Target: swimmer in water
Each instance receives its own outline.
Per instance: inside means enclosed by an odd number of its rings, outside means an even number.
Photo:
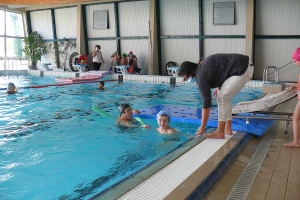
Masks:
[[[155,129],[161,134],[167,134],[178,133],[178,131],[173,128],[169,126],[169,124],[171,117],[170,113],[167,111],[161,110],[156,116],[156,117],[158,124],[159,127]]]
[[[127,127],[138,127],[140,126],[144,128],[150,128],[150,126],[145,124],[141,124],[141,123],[132,117],[133,113],[141,113],[137,110],[132,110],[132,109],[129,104],[121,104],[119,107],[120,116],[117,120],[117,124],[120,125]]]
[[[9,82],[7,86],[7,90],[6,94],[13,94],[17,93],[17,90],[15,84],[11,82]]]

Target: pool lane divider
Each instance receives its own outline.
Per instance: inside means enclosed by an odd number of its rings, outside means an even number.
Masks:
[[[41,88],[53,86],[63,86],[77,84],[92,83],[99,82],[99,80],[95,80],[93,81],[87,81],[77,82],[67,83],[51,84],[42,85],[32,86],[16,87],[19,89],[37,88]],[[102,82],[112,82],[116,80],[114,80],[105,80]],[[7,88],[0,88],[0,90],[7,90]]]

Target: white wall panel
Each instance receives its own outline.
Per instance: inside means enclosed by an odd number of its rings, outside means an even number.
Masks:
[[[262,80],[263,75],[263,71],[266,67],[270,66],[274,66],[279,68],[287,64],[292,61],[291,56],[295,49],[300,46],[300,39],[257,39],[255,43],[255,69],[254,78],[257,79]],[[298,79],[299,69],[293,62],[285,67],[279,70],[279,81],[297,81]],[[269,70],[268,73],[272,75],[268,76],[268,80],[275,80],[275,73],[274,73],[271,73],[275,70]]]
[[[259,35],[299,35],[300,31],[299,21],[300,17],[300,11],[299,13],[300,5],[300,0],[260,0],[256,2],[256,34]]]
[[[119,21],[119,30],[120,36],[124,37],[125,36],[148,36],[149,34],[149,1],[138,1],[134,2],[118,3]]]
[[[161,35],[199,35],[199,14],[198,10],[199,6],[198,4],[198,0],[160,0],[160,13]]]
[[[77,7],[71,7],[73,8],[56,9],[54,10],[55,14],[55,19],[56,29],[57,39],[70,38],[76,38],[77,26]]]
[[[43,11],[38,11],[30,12],[31,26],[32,24],[32,31],[37,31],[43,38],[44,39],[53,39],[53,33],[51,16],[51,12],[50,10],[47,10]]]
[[[213,3],[216,2],[232,2],[232,0],[203,0],[203,23],[204,35],[245,35],[246,33],[246,0],[235,0],[235,25],[213,25]]]
[[[114,8],[114,4],[100,4],[98,5],[94,5],[86,6],[86,14],[87,32],[88,38],[107,37],[114,37],[116,36],[115,29],[115,23]],[[109,24],[109,29],[107,29],[97,30],[93,29],[93,11],[95,11],[96,10],[108,10],[108,17],[109,21],[108,26]]]
[[[137,56],[138,60],[137,59],[138,67],[142,69],[141,74],[148,74],[148,59],[150,55],[149,56],[148,45],[148,40],[144,39],[146,40],[139,39],[141,40],[121,40],[121,43],[120,43],[122,51],[121,53],[127,53],[127,54],[131,51]]]
[[[206,57],[213,54],[220,53],[235,53],[244,54],[245,52],[245,39],[237,39],[234,38],[230,39],[205,39],[204,42],[204,50],[203,54],[205,58]]]
[[[88,42],[89,48],[89,52],[91,52],[95,49],[95,45],[99,45],[101,46],[101,50],[105,64],[103,65],[102,63],[100,70],[103,71],[108,71],[111,66],[112,62],[112,58],[110,58],[111,54],[117,50],[116,43],[116,41],[114,40],[100,40],[102,41],[97,40],[93,40]]]
[[[165,76],[166,74],[166,64],[170,61],[176,62],[179,66],[182,62],[187,61],[189,61],[197,63],[199,60],[199,40],[197,39],[164,39],[162,40],[161,41],[161,53],[162,51],[161,61],[162,71]]]

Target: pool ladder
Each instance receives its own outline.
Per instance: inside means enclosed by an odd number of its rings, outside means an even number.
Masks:
[[[275,83],[278,83],[279,81],[279,71],[277,67],[273,66],[269,66],[265,68],[263,72],[263,82],[264,84],[268,82],[267,80],[268,78],[268,70],[270,69],[274,69],[275,71]]]

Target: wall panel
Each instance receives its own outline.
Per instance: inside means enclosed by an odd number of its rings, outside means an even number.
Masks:
[[[114,37],[116,36],[115,29],[115,23],[114,8],[114,4],[100,4],[98,5],[94,5],[86,6],[86,14],[87,32],[88,38],[110,37]],[[93,11],[95,11],[96,10],[108,10],[108,16],[109,24],[108,22],[109,28],[107,29],[97,30],[93,29]]]
[[[256,34],[259,35],[300,35],[300,28],[299,24],[300,14],[299,10],[300,6],[300,0],[284,0],[286,1],[278,0],[257,0],[256,3]]]
[[[37,31],[43,38],[44,39],[53,39],[52,18],[51,20],[51,10],[45,10],[43,11],[36,11],[30,12],[30,17],[31,21],[32,31]]]
[[[199,35],[199,23],[198,0],[160,0],[159,3],[160,9],[160,13],[161,35]]]
[[[255,43],[255,69],[254,78],[262,80],[263,75],[263,71],[266,67],[270,66],[274,66],[278,68],[283,66],[292,61],[291,56],[295,49],[300,46],[300,39],[257,39]],[[298,79],[299,69],[293,62],[285,67],[279,70],[279,81],[297,81]],[[274,73],[272,73],[268,78],[268,80],[275,80]],[[269,70],[268,74],[269,74],[274,70]]]
[[[165,39],[161,41],[162,55],[161,65],[163,70],[162,71],[165,76],[166,74],[166,64],[170,61],[176,62],[179,66],[182,62],[187,61],[196,62],[196,64],[199,60],[199,40],[197,39]]]
[[[204,42],[204,57],[206,57],[212,54],[221,53],[235,53],[244,54],[245,52],[245,39],[205,39]]]
[[[203,0],[203,23],[204,35],[245,35],[246,33],[246,0],[235,0],[235,25],[213,25],[213,3],[216,2],[232,2],[232,0]]]
[[[124,37],[125,36],[148,36],[149,34],[149,1],[138,1],[134,2],[118,3],[119,21],[119,30],[120,36]]]
[[[76,38],[77,26],[77,7],[71,7],[73,8],[55,9],[55,17],[56,29],[57,39],[70,38]]]

